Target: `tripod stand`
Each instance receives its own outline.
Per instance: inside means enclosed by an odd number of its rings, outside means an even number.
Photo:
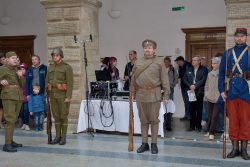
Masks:
[[[86,132],[92,136],[93,137],[94,137],[93,132],[93,128],[90,128],[90,124],[91,122],[90,117],[89,102],[90,104],[89,97],[89,91],[87,69],[88,61],[87,63],[86,47],[86,42],[92,42],[92,36],[90,33],[90,39],[88,40],[84,40],[79,42],[83,44],[84,53],[83,51],[83,58],[85,70],[85,87],[86,103],[87,116],[88,122],[88,126]],[[74,38],[76,44],[78,41],[78,40],[75,35]]]

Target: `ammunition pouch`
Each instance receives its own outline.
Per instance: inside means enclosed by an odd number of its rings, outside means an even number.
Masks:
[[[66,91],[67,89],[67,84],[62,83],[58,83],[57,85],[57,89],[62,91]]]
[[[250,71],[246,71],[248,72],[244,72],[243,75],[244,79],[248,81],[250,80]]]
[[[48,83],[47,86],[47,91],[51,91],[52,89],[52,84]]]
[[[47,86],[47,90],[50,91],[53,89],[51,88],[55,88],[61,91],[66,91],[67,89],[67,84],[61,83],[59,83],[55,86],[51,85],[53,84],[48,83]]]

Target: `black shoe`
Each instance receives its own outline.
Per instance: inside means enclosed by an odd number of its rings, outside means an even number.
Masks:
[[[202,132],[202,129],[201,128],[197,128],[196,131],[197,132]]]
[[[11,146],[11,144],[5,144],[3,147],[3,151],[8,152],[17,152],[17,149]]]
[[[66,137],[62,137],[59,143],[59,145],[65,145],[66,143]]]
[[[172,128],[166,128],[167,131],[172,131]]]
[[[238,149],[233,149],[227,156],[227,158],[235,158],[235,157],[240,155],[240,153]]]
[[[147,143],[142,143],[142,145],[137,149],[137,153],[142,153],[146,151],[149,151],[149,144]]]
[[[22,147],[24,146],[21,144],[16,143],[15,141],[12,141],[11,145],[13,148]]]
[[[151,143],[151,153],[154,154],[158,154],[158,148],[156,143]]]
[[[58,144],[60,141],[60,137],[55,137],[54,140],[52,140],[50,144],[55,145],[53,144]]]
[[[241,157],[245,160],[249,160],[250,158],[248,154],[246,149],[243,149],[241,153]]]

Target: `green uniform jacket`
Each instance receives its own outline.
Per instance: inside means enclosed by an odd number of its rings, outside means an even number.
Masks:
[[[24,81],[23,76],[20,80],[19,78],[16,72],[17,72],[17,69],[14,67],[8,65],[4,65],[0,67],[0,81],[3,80],[7,80],[10,86],[13,85],[17,85],[20,87],[5,87],[7,88],[2,87],[1,95],[1,99],[16,100],[23,100],[23,95],[22,88]]]
[[[61,63],[55,64],[50,64],[48,70],[46,78],[46,86],[49,82],[52,86],[52,90],[51,91],[47,91],[48,96],[52,98],[70,98],[72,97],[73,85],[73,71],[71,66],[63,61],[59,62]],[[60,83],[61,84],[67,84],[67,89],[66,91],[58,90],[56,85]]]

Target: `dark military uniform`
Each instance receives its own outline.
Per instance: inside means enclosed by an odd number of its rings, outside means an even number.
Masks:
[[[1,93],[1,97],[3,105],[5,117],[5,119],[7,122],[7,126],[5,132],[5,144],[3,150],[9,152],[16,152],[16,150],[11,148],[10,144],[11,145],[15,147],[15,143],[13,143],[13,136],[15,123],[17,120],[22,104],[23,97],[22,88],[21,90],[23,83],[23,78],[19,78],[17,74],[17,68],[9,65],[4,65],[0,67],[0,81],[5,80],[7,80],[8,84],[7,86],[3,86],[2,89]],[[10,146],[6,149],[5,150],[5,146]],[[16,55],[14,52],[10,52],[12,53]],[[21,145],[17,145],[20,146],[21,148]]]
[[[70,103],[66,103],[64,102],[65,98],[69,98],[69,100],[72,96],[73,84],[73,72],[72,67],[68,64],[62,61],[60,63],[56,64],[50,64],[46,78],[46,84],[49,85],[50,89],[51,90],[47,90],[47,93],[50,98],[51,106],[52,113],[55,120],[56,137],[57,141],[53,143],[55,144],[60,140],[64,139],[66,142],[66,136],[68,124],[68,118]],[[66,86],[61,86],[64,85]]]

